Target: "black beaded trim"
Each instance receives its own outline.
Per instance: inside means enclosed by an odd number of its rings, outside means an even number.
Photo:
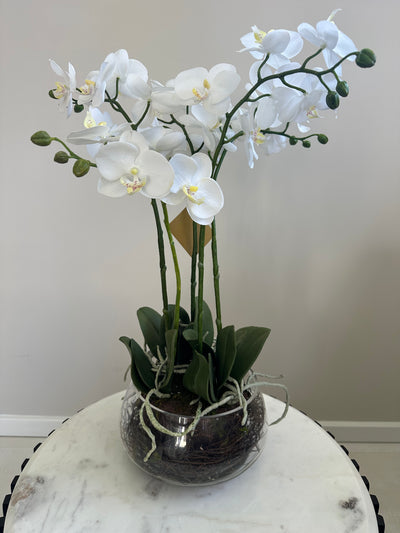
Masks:
[[[20,475],[16,475],[13,479],[10,485],[11,490],[10,494],[7,494],[4,498],[2,506],[3,515],[0,519],[0,533],[4,533],[4,528],[6,515],[12,495]],[[375,495],[369,494],[376,514],[378,529],[378,533],[385,533],[385,525],[384,518],[379,513],[379,503],[378,499]],[[366,476],[362,475],[361,477],[369,493],[370,484]],[[360,470],[360,465],[354,459],[350,459],[359,473]],[[29,461],[27,457],[21,465],[21,473]],[[340,445],[344,452],[349,456],[349,451],[344,445]],[[35,453],[42,443],[40,441],[33,449],[33,453]],[[334,436],[331,432],[324,430],[335,440],[336,440]],[[323,429],[321,425],[317,420],[313,421]],[[49,436],[56,430],[53,430],[47,435]],[[62,423],[65,422],[70,419],[66,418]],[[302,410],[301,412],[306,416],[307,416]]]
[[[4,533],[5,521],[12,494],[14,490],[20,476],[16,475],[13,479],[10,485],[10,489],[11,489],[10,493],[5,496],[3,500],[2,507],[3,516],[0,516],[0,533]],[[28,463],[30,458],[25,458],[21,465],[21,473]],[[34,454],[38,449],[41,446],[42,442],[40,442],[35,445],[33,449]],[[56,430],[53,430],[47,435],[49,436]],[[69,419],[65,419],[63,423],[67,421]]]

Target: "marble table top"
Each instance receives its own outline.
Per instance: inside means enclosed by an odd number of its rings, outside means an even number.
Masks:
[[[95,403],[72,417],[46,439],[25,467],[14,489],[6,517],[4,533],[236,533],[245,531],[251,533],[378,533],[377,519],[368,491],[353,464],[339,445],[316,423],[292,407],[284,421],[269,428],[265,449],[259,459],[246,471],[235,479],[212,486],[195,488],[174,486],[150,477],[129,460],[119,436],[119,413],[123,396],[121,392]],[[265,395],[269,420],[277,418],[282,410],[283,403]]]

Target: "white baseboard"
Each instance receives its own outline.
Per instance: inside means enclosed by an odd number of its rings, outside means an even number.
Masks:
[[[0,415],[0,436],[40,437],[45,437],[52,431],[61,425],[67,417],[51,416],[18,415],[17,415]]]
[[[381,443],[400,443],[400,422],[378,422],[370,421],[366,422],[354,421],[319,421],[322,427],[333,435],[338,442]]]
[[[319,421],[324,429],[332,433],[335,438],[338,442],[400,443],[400,422],[377,422],[371,421],[367,422],[351,421]],[[67,417],[51,416],[5,415],[0,415],[0,436],[45,437],[53,430],[60,426]]]

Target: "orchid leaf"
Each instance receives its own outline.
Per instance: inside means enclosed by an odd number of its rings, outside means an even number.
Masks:
[[[203,337],[202,341],[203,341],[210,346],[212,346],[214,339],[214,330],[213,319],[211,311],[207,303],[203,299],[203,321],[202,323],[203,327],[202,329],[203,333]],[[196,297],[196,311],[195,328],[197,331],[198,315],[198,300]]]
[[[154,387],[154,379],[155,375],[152,369],[151,363],[143,349],[132,339],[122,336],[119,340],[125,345],[129,352],[131,357],[131,379],[135,386],[142,392],[147,392]]]
[[[214,387],[215,377],[215,372],[213,360],[213,356],[211,352],[208,353],[209,376],[209,393],[212,403],[215,403],[217,400]]]
[[[158,312],[149,307],[143,307],[137,310],[137,315],[139,322],[146,344],[153,356],[157,357],[157,347],[161,347],[163,345],[163,341],[160,334],[162,316]]]
[[[236,356],[236,342],[234,326],[233,325],[225,327],[219,331],[216,344],[217,377],[219,387],[223,386],[230,375]]]
[[[180,324],[189,324],[190,320],[189,316],[187,312],[184,308],[180,307],[179,310],[179,320]],[[170,328],[173,325],[175,309],[175,305],[169,303],[168,308],[168,321]],[[160,330],[160,334],[163,339],[165,339],[165,335],[167,330],[164,315],[161,320]]]
[[[269,335],[271,330],[263,327],[249,326],[237,330],[235,335],[236,341],[236,355],[234,363],[229,375],[239,382],[247,373],[253,365],[261,351],[265,342]]]
[[[185,388],[204,399],[209,403],[212,403],[209,392],[210,382],[210,373],[209,364],[205,356],[196,351],[195,350],[194,356],[183,378],[183,384]]]
[[[166,373],[160,385],[161,388],[164,388],[169,385],[173,373],[176,355],[178,332],[176,329],[171,329],[165,332],[166,350],[167,363],[166,366]]]

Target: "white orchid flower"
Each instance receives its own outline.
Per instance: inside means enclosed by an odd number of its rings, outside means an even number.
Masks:
[[[167,195],[174,181],[174,171],[164,156],[148,148],[148,144],[142,135],[136,132],[127,132],[121,136],[121,141],[110,143],[100,148],[95,159],[101,177],[98,183],[98,192],[107,196],[117,198],[127,195],[132,195],[140,191],[144,196],[152,198],[162,198]],[[130,141],[125,143],[124,138]]]
[[[185,125],[190,137],[196,139],[196,146],[200,147],[202,143],[209,151],[213,152],[218,144],[220,137],[220,128],[222,127],[222,123],[218,116],[208,111],[201,105],[196,105],[191,107],[192,115],[184,115],[180,118],[180,122]]]
[[[170,163],[175,173],[175,177],[170,194],[163,199],[165,203],[175,205],[185,202],[187,210],[192,220],[201,225],[207,225],[211,223],[216,215],[222,208],[224,203],[224,199],[222,191],[218,183],[210,177],[212,170],[211,162],[208,156],[202,153],[197,153],[192,156],[188,156],[183,154],[176,154],[171,158]]]
[[[98,109],[90,106],[84,121],[85,129],[69,134],[67,139],[70,143],[78,145],[86,145],[89,155],[93,158],[95,157],[101,145],[106,143],[118,141],[121,135],[126,129],[131,127],[128,124],[114,125],[108,112],[102,112]]]
[[[110,54],[105,58],[105,62],[114,65],[114,70],[112,75],[108,81],[108,88],[112,91],[115,87],[115,82],[118,77],[119,79],[119,91],[128,97],[142,99],[148,99],[150,95],[150,88],[148,84],[148,72],[145,66],[139,61],[134,59],[130,59],[126,50],[124,48]]]
[[[216,115],[222,115],[228,110],[230,103],[230,97],[237,87],[240,81],[240,77],[233,65],[223,63],[216,65],[209,70],[202,67],[195,68],[183,71],[176,77],[174,85],[176,94],[184,105],[189,105],[202,104],[206,110]]]
[[[339,30],[333,21],[333,17],[340,10],[336,10],[325,20],[320,21],[316,24],[316,28],[307,23],[303,23],[298,26],[298,31],[302,37],[314,45],[323,48],[323,53],[326,64],[329,69],[343,57],[349,53],[356,51],[357,49],[353,41],[347,36]],[[354,57],[351,57],[350,60],[354,61]]]
[[[88,98],[85,98],[85,93],[78,98],[82,99],[82,103],[91,103],[95,107],[99,107],[104,102],[107,85],[112,77],[114,71],[115,65],[112,63],[107,62],[103,62],[101,66],[99,71],[94,71],[89,74],[86,83],[89,81],[89,85],[92,85],[90,88],[90,93]],[[84,90],[84,86],[80,88]],[[93,87],[94,82],[94,89]]]
[[[268,53],[268,64],[274,68],[278,68],[283,64],[288,62],[288,60],[299,54],[303,46],[303,41],[300,35],[296,32],[282,29],[276,30],[271,30],[268,32],[261,30],[256,26],[252,26],[252,31],[241,38],[241,41],[245,48],[239,52],[248,51],[258,60],[263,59]]]
[[[59,100],[58,107],[60,111],[67,111],[67,116],[70,117],[72,110],[72,95],[76,88],[76,75],[75,70],[72,64],[68,62],[68,71],[63,70],[56,62],[50,59],[50,65],[52,69],[58,76],[62,78],[64,83],[56,82],[56,88],[53,92],[54,97]]]
[[[151,148],[167,157],[180,148],[186,141],[185,137],[182,131],[172,130],[159,125],[155,125],[141,130],[141,134],[145,137]]]
[[[256,148],[264,143],[265,139],[265,135],[261,132],[261,128],[255,124],[254,113],[253,107],[247,110],[240,109],[239,114],[239,121],[240,127],[244,134],[244,147],[249,167],[254,169],[254,161],[259,158]]]
[[[156,81],[151,82],[152,85],[151,102],[153,112],[159,117],[165,116],[169,117],[170,114],[184,113],[185,109],[185,106],[182,101],[177,95],[175,91],[175,85],[174,87],[175,80],[170,80],[164,85]]]
[[[270,155],[278,153],[285,149],[287,145],[287,138],[280,135],[269,134],[265,136],[264,141],[262,145],[262,150],[265,155]]]

